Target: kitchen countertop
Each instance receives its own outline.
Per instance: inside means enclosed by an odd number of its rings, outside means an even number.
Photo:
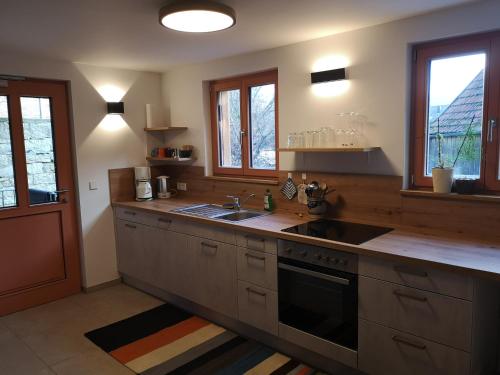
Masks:
[[[231,229],[330,248],[358,254],[418,265],[429,265],[440,269],[456,271],[473,276],[485,277],[500,281],[500,244],[483,241],[479,239],[471,239],[459,237],[447,232],[431,231],[413,227],[392,226],[395,230],[359,245],[354,245],[284,232],[280,230],[315,219],[306,216],[302,218],[292,213],[277,212],[272,214],[238,222],[231,222],[214,219],[190,216],[170,210],[194,204],[209,203],[179,198],[173,198],[168,200],[140,202],[115,202],[112,206],[135,209],[184,219]],[[378,223],[357,221],[356,222],[376,225]]]

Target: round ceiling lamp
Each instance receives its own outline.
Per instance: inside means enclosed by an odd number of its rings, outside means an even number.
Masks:
[[[211,32],[222,30],[232,27],[236,21],[236,15],[234,10],[230,7],[226,5],[212,1],[192,0],[176,0],[169,3],[160,9],[159,16],[160,23],[167,28],[184,32],[200,33]]]

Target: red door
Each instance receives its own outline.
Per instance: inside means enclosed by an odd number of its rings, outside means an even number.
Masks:
[[[67,86],[65,82],[38,80],[10,80],[0,82],[0,316],[32,306],[77,293],[81,289],[78,233],[77,226],[69,118]]]

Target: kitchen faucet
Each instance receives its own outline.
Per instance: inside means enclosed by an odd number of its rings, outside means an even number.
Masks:
[[[245,203],[251,198],[256,196],[254,195],[256,194],[252,193],[250,195],[241,202],[241,198],[239,196],[235,196],[229,195],[226,197],[229,198],[233,199],[233,202],[231,203],[225,203],[224,202],[223,207],[227,208],[231,208],[236,210],[239,211],[244,203]]]

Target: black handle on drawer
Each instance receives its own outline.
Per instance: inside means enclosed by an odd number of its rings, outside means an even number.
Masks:
[[[414,295],[405,293],[399,290],[394,290],[393,293],[395,295],[398,297],[406,298],[421,302],[427,302],[427,297],[423,296]]]
[[[407,345],[415,348],[420,350],[424,350],[426,349],[426,345],[421,343],[398,335],[394,335],[392,338],[393,341]]]
[[[248,253],[247,253],[244,255],[248,258],[256,259],[257,260],[264,261],[264,263],[266,258],[262,256],[259,256]]]
[[[202,242],[201,245],[201,252],[207,255],[214,256],[216,255],[218,247],[217,245],[209,244],[211,243]],[[204,250],[205,248],[209,248],[214,250],[210,252],[208,250]]]
[[[173,221],[170,219],[162,218],[158,218],[158,221],[163,223],[167,223],[169,224]]]
[[[407,274],[420,277],[428,277],[428,273],[425,271],[411,267],[402,265],[396,265],[393,267],[396,272],[401,273]]]
[[[267,293],[258,291],[253,289],[254,288],[248,287],[246,289],[248,293],[250,293],[258,295],[262,297],[266,297]]]
[[[124,211],[124,214],[129,215],[135,216],[136,214],[136,212],[132,211]]]
[[[135,229],[138,228],[134,225],[130,224],[129,225],[128,223],[124,225],[129,228]]]
[[[265,242],[265,239],[263,238],[253,236],[249,235],[247,235],[244,237],[248,240],[252,240],[261,242]]]

